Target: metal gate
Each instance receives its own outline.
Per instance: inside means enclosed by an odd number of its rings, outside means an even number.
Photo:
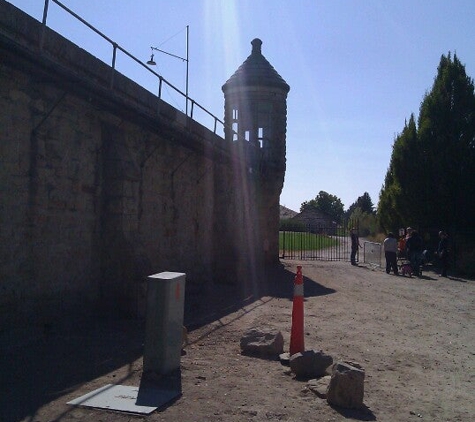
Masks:
[[[326,227],[308,224],[307,225],[297,224],[293,227],[287,225],[284,230],[279,231],[280,258],[285,259],[312,260],[341,261],[350,261],[351,245],[350,229],[354,227],[358,230],[358,224],[354,222],[346,222]]]

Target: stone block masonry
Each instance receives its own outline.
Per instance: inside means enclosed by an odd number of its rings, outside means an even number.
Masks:
[[[230,283],[257,278],[265,260],[278,261],[278,233],[269,233],[268,217],[257,204],[269,204],[277,213],[283,175],[277,178],[277,187],[266,188],[273,184],[237,155],[233,143],[216,135],[117,72],[111,89],[108,78],[111,68],[47,28],[40,48],[41,24],[6,2],[0,0],[0,242],[0,330],[21,326],[46,326],[68,324],[100,314],[111,316],[137,316],[143,313],[145,280],[148,275],[164,271],[187,273],[187,283],[198,286],[216,279]]]

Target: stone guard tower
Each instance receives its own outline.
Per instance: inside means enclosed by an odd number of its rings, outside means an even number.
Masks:
[[[225,99],[225,138],[233,143],[233,151],[237,158],[235,166],[242,187],[237,192],[236,205],[237,210],[236,219],[237,230],[234,235],[242,238],[243,245],[253,245],[251,261],[263,262],[267,264],[278,263],[279,255],[278,231],[279,227],[279,200],[283,185],[286,166],[286,125],[287,107],[286,100],[290,87],[261,53],[262,40],[256,38],[252,42],[252,53],[222,87]]]

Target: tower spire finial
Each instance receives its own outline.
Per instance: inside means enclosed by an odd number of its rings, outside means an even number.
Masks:
[[[260,39],[256,38],[254,39],[253,39],[251,43],[252,45],[252,54],[261,54],[261,48],[262,42]]]

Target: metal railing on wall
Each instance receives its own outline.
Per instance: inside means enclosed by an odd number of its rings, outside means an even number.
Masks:
[[[217,134],[218,126],[225,130],[225,123],[200,104],[191,98],[164,78],[163,76],[151,69],[144,63],[119,45],[66,6],[57,0],[45,0],[42,23],[43,25],[40,41],[40,50],[43,46],[44,34],[47,23],[48,11],[50,2],[54,3],[64,10],[105,40],[112,46],[112,57],[111,64],[112,70],[110,78],[110,88],[114,88],[114,79],[116,68],[117,51],[121,52],[127,56],[139,65],[158,78],[158,98],[162,100],[162,91],[164,85],[174,90],[174,91],[185,99],[187,107],[186,108],[189,112],[189,117],[193,119],[194,111],[195,107],[202,111],[211,118],[214,122],[212,130],[214,134]]]

